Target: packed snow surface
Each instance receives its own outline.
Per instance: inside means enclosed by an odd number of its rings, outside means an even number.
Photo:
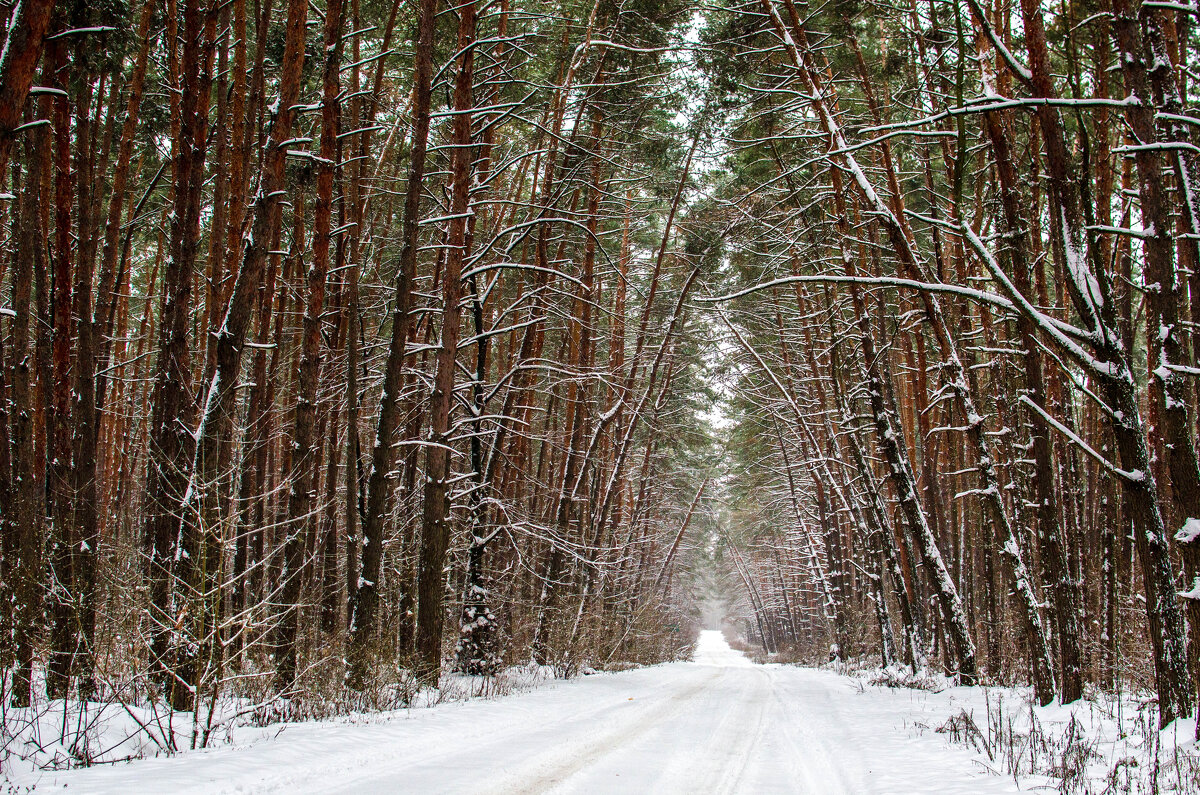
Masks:
[[[275,737],[244,747],[229,747],[62,773],[44,772],[16,783],[48,790],[96,793],[401,792],[424,793],[733,793],[996,793],[1017,791],[1012,779],[990,773],[971,751],[932,731],[947,714],[946,694],[864,687],[833,672],[778,665],[755,665],[730,647],[717,631],[702,634],[693,660],[618,673],[591,675],[496,700],[474,700],[349,722],[318,722],[289,725]]]

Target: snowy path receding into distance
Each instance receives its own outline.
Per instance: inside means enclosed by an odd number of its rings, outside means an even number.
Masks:
[[[989,774],[966,749],[951,747],[928,727],[940,725],[947,710],[946,694],[858,687],[850,680],[830,672],[786,666],[756,666],[731,649],[718,632],[704,632],[693,662],[585,677],[498,700],[448,704],[356,724],[328,722],[291,725],[279,737],[244,748],[227,748],[117,766],[39,776],[38,789],[104,793],[192,792],[451,793],[773,793],[996,793],[1017,791],[1012,781]]]

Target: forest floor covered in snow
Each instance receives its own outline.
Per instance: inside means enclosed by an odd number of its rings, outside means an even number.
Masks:
[[[8,767],[9,791],[53,789],[87,793],[362,792],[615,792],[1001,793],[1022,791],[1115,792],[1191,792],[1200,782],[1191,724],[1179,723],[1162,733],[1147,728],[1152,717],[1130,700],[1118,711],[1094,702],[1031,709],[1021,690],[952,687],[937,691],[880,685],[877,676],[750,662],[715,631],[702,632],[694,661],[545,682],[534,690],[493,699],[469,699],[377,715],[233,730],[224,746],[65,772]]]

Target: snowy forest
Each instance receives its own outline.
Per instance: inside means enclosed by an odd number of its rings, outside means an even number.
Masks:
[[[892,685],[1013,688],[1041,707],[1134,698],[1150,728],[1195,734],[1200,678],[1200,143],[1198,6],[1188,0],[554,0],[0,0],[0,758],[62,769],[111,760],[86,705],[112,707],[143,741],[121,759],[209,746],[240,721],[266,725],[395,710],[462,684],[480,693],[518,667],[560,679],[691,659],[699,630],[721,622],[734,645],[761,661],[881,672]],[[56,740],[27,741],[57,709]]]

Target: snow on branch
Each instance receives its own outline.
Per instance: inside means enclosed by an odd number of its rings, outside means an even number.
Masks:
[[[1145,473],[1140,470],[1129,471],[1122,469],[1110,461],[1104,456],[1089,445],[1073,431],[1054,418],[1026,395],[1020,395],[1018,400],[1037,414],[1049,425],[1057,430],[1082,451],[1091,457],[1111,473],[1125,480],[1132,482],[1139,482],[1145,479]]]

